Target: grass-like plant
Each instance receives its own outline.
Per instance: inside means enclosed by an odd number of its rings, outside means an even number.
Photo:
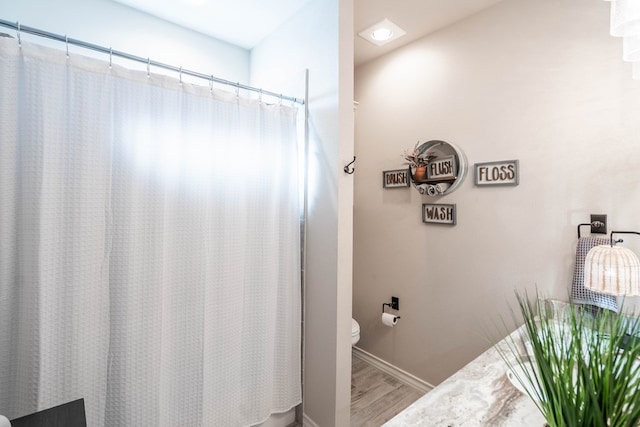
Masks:
[[[550,427],[624,427],[637,427],[640,421],[640,339],[634,338],[640,329],[639,319],[635,316],[623,316],[605,309],[592,316],[577,305],[569,303],[559,319],[547,315],[545,302],[539,298],[532,299],[516,293],[520,313],[512,312],[515,321],[524,322],[521,335],[511,333],[498,349],[511,371],[536,404]],[[520,369],[530,361],[532,369]]]

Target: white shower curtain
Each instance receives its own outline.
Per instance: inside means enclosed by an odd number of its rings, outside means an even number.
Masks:
[[[182,84],[176,79],[129,70],[56,50],[0,37],[0,413],[14,417],[84,397],[89,426],[243,426],[261,422],[272,413],[286,411],[301,402],[300,365],[300,223],[296,108],[237,98],[235,94]]]

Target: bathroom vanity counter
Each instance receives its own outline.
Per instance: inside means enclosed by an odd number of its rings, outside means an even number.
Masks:
[[[478,427],[482,426],[501,427],[520,427],[525,426],[542,427],[546,421],[532,400],[521,392],[511,383],[506,374],[508,367],[494,346],[479,356],[385,424],[384,427],[405,427],[409,426],[432,427]],[[512,334],[519,334],[521,330],[517,330]],[[496,345],[504,345],[503,341]]]

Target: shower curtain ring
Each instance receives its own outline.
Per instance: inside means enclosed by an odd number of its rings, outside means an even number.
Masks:
[[[238,81],[236,84],[236,98],[239,98],[240,83]]]
[[[147,78],[150,78],[150,59],[148,56],[146,71],[147,69]]]
[[[183,70],[182,66],[180,66],[179,71],[179,82],[182,87],[182,70]]]
[[[112,51],[113,53],[112,47],[110,47],[109,52],[109,69],[112,69]]]
[[[259,97],[259,103],[262,103],[263,97],[263,89],[261,88],[259,92],[260,92]]]
[[[18,45],[20,48],[22,47],[21,42],[21,25],[19,21],[16,22],[17,28],[17,33]]]
[[[212,74],[210,77],[210,92],[213,92],[214,77]]]
[[[69,59],[69,50],[68,37],[69,36],[65,35],[65,42],[66,54],[66,58]]]

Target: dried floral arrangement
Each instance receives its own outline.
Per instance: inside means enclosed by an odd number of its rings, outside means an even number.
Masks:
[[[417,141],[415,145],[412,150],[405,150],[403,156],[406,164],[413,168],[423,167],[427,166],[432,159],[436,157],[434,152],[421,153],[419,149],[420,141]]]

